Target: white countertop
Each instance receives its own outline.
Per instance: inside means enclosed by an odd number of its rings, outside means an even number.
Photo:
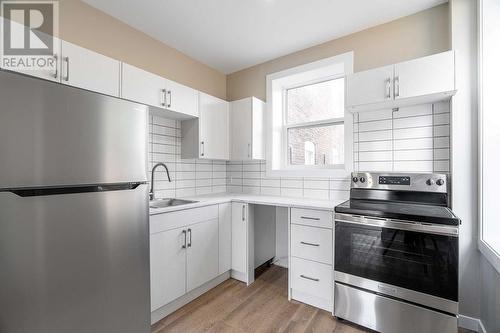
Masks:
[[[346,200],[324,200],[318,199],[296,198],[280,196],[269,196],[248,194],[226,193],[218,193],[216,194],[179,198],[180,199],[192,200],[198,202],[183,205],[160,208],[150,209],[150,215],[154,215],[181,210],[189,209],[211,205],[232,202],[243,202],[253,204],[268,205],[286,207],[305,208],[327,210],[333,210],[335,206]]]

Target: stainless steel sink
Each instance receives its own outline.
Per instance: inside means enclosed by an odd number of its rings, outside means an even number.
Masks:
[[[150,202],[150,208],[156,209],[160,208],[164,208],[173,206],[186,205],[184,204],[196,203],[197,201],[179,199],[171,198],[167,198],[165,199],[160,199],[154,200]]]

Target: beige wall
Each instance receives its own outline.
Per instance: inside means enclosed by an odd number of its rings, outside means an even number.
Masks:
[[[227,76],[227,94],[228,100],[235,100],[250,96],[255,96],[263,100],[266,100],[265,83],[265,78],[267,74],[343,53],[349,51],[354,51],[354,70],[359,71],[444,51],[450,49],[449,17],[448,4],[445,4],[381,25],[278,58],[234,73]]]
[[[106,14],[90,6],[79,0],[60,0],[60,35],[62,39],[136,66],[215,96],[226,99],[226,75],[208,66],[201,63]]]

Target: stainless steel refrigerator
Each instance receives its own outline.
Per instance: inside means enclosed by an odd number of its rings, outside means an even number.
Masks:
[[[149,226],[146,177],[147,131],[147,108],[141,105],[71,87],[6,72],[0,72],[0,333],[141,333],[150,332]]]

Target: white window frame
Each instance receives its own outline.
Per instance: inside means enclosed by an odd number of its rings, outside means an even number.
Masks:
[[[343,54],[267,75],[266,80],[267,99],[266,150],[266,172],[269,177],[347,177],[353,169],[353,116],[344,108],[344,117],[304,123],[288,125],[285,120],[287,115],[286,108],[286,94],[288,89],[327,81],[346,77],[353,72],[353,51]],[[288,158],[288,129],[308,127],[315,125],[343,124],[344,124],[344,165],[290,165]]]
[[[477,19],[478,25],[478,155],[479,153],[478,165],[479,178],[478,185],[479,228],[478,237],[478,246],[480,251],[496,270],[500,273],[500,250],[492,248],[489,243],[486,242],[483,237],[483,222],[484,224],[483,215],[483,189],[482,185],[484,180],[483,169],[483,111],[482,78],[482,65],[483,27],[483,0],[479,0],[478,3]]]

